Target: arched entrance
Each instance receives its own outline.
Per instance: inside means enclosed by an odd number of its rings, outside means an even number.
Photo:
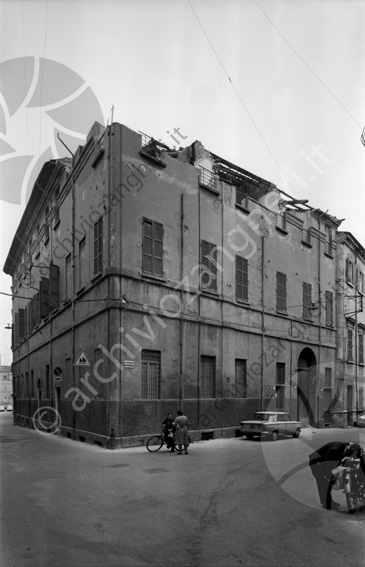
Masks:
[[[314,424],[315,420],[316,383],[317,365],[316,357],[313,351],[307,347],[302,350],[298,358],[297,379],[297,418],[301,421],[303,425]]]

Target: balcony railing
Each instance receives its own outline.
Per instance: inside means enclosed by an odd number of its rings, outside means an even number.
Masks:
[[[287,227],[286,218],[286,214],[284,213],[280,213],[282,214],[277,214],[276,223],[276,228],[285,231],[287,230],[286,225]]]
[[[303,229],[302,232],[302,241],[304,244],[311,245],[311,230],[309,229]]]
[[[214,174],[210,171],[200,166],[199,169],[200,169],[199,178],[199,184],[203,186],[213,190],[216,190],[216,178]]]

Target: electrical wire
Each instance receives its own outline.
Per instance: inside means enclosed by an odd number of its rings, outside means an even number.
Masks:
[[[188,0],[189,4],[200,27],[213,52],[219,63],[224,73],[228,79],[232,87],[245,110],[255,128],[269,153],[271,156],[281,174],[285,180],[288,186],[292,191],[295,196],[295,193],[288,179],[275,156],[264,136],[256,122],[250,112],[247,106],[239,92],[233,82],[221,60],[210,39],[203,26],[190,0]]]
[[[349,116],[362,130],[363,128],[331,90],[327,86],[317,74],[313,70],[309,65],[298,52],[289,42],[285,37],[279,30],[272,21],[257,1],[258,0],[254,0],[255,3],[260,10],[264,16],[282,39],[286,44],[295,54],[305,66],[320,83],[326,90],[336,101],[341,107]]]

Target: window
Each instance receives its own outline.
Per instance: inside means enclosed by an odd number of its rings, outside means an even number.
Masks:
[[[103,217],[100,217],[94,224],[94,268],[93,272],[95,276],[101,272],[102,272],[103,266]]]
[[[248,301],[248,260],[239,256],[236,256],[235,260],[236,278],[236,298],[241,300]]]
[[[352,361],[353,359],[353,330],[350,328],[348,328],[347,335],[347,360]]]
[[[276,362],[276,409],[285,409],[285,363]]]
[[[307,320],[311,320],[312,318],[312,313],[311,309],[312,305],[312,285],[305,282],[303,282],[303,319]]]
[[[214,398],[216,394],[216,376],[215,372],[216,364],[216,358],[211,356],[207,356],[201,355],[201,367],[200,386],[201,398]]]
[[[246,210],[248,210],[248,201],[247,190],[245,186],[237,186],[236,189],[236,204],[245,209]]]
[[[326,235],[325,250],[325,254],[332,256],[333,252],[333,242],[332,229],[330,226],[326,225],[325,228]]]
[[[65,259],[65,300],[67,301],[71,299],[72,295],[72,281],[71,260],[71,254],[69,254]]]
[[[276,295],[277,311],[286,312],[287,307],[286,302],[286,297],[287,293],[286,286],[286,275],[277,271],[276,276]]]
[[[31,370],[31,374],[30,391],[30,397],[33,398],[35,397],[34,382],[34,372],[35,371]]]
[[[160,399],[161,393],[161,351],[142,350],[142,399],[150,400],[155,399]]]
[[[50,399],[51,397],[51,392],[50,375],[50,366],[48,365],[46,365],[46,399]]]
[[[46,244],[49,240],[49,226],[46,222],[44,225],[44,243]]]
[[[311,230],[310,228],[308,229],[302,229],[302,242],[307,245],[310,246],[311,244]]]
[[[326,291],[325,294],[325,309],[326,321],[326,325],[331,326],[333,326],[333,293],[330,291]]]
[[[330,410],[332,402],[332,368],[326,367],[325,370],[324,384],[323,395],[324,412],[323,417],[325,423],[330,423]]]
[[[364,364],[364,335],[362,330],[360,330],[358,336],[358,356],[359,360],[357,361],[361,364]]]
[[[213,244],[203,240],[201,242],[201,268],[200,281],[202,289],[217,291],[217,247]]]
[[[27,333],[26,332],[26,322],[25,309],[19,308],[19,316],[18,323],[19,327],[18,332],[18,338],[21,339],[25,337]]]
[[[359,292],[363,293],[363,274],[356,266],[356,274],[355,271],[355,265],[353,271],[354,278],[354,282],[353,282]]]
[[[49,282],[48,278],[41,277],[40,282],[40,315],[41,319],[46,318],[49,314]]]
[[[364,389],[365,388],[361,387],[359,389],[359,408],[362,412],[365,408],[364,407]]]
[[[59,268],[57,265],[50,263],[49,273],[50,277],[49,278],[49,304],[50,310],[58,309],[59,305]],[[70,258],[71,260],[71,255]]]
[[[332,388],[332,368],[329,367],[325,367],[325,378],[324,387],[327,388]]]
[[[247,398],[247,360],[243,359],[235,359],[235,396],[238,398]]]
[[[347,259],[346,262],[346,279],[347,283],[352,284],[353,284],[353,262],[349,259]]]
[[[287,227],[286,214],[284,211],[283,213],[277,214],[276,217],[276,228],[278,228],[278,229],[286,232],[287,231]]]
[[[163,224],[145,219],[143,221],[143,246],[142,271],[147,274],[150,274],[162,277],[163,275]]]
[[[79,268],[78,272],[79,282],[79,288],[82,288],[87,282],[87,268],[86,245],[86,238],[84,237],[79,243]]]

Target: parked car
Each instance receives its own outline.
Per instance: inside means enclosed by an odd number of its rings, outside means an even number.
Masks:
[[[13,407],[12,404],[8,404],[6,410],[9,411],[13,411]]]
[[[259,411],[254,414],[253,421],[241,421],[241,433],[247,437],[250,440],[257,436],[269,436],[272,440],[276,440],[279,435],[290,435],[297,439],[300,435],[301,429],[301,422],[291,420],[291,419],[288,413],[280,411]]]
[[[365,428],[365,413],[360,415],[357,418],[357,420],[354,425],[356,425],[358,427]]]
[[[5,410],[5,406],[4,405],[0,405],[0,412],[4,412]]]

